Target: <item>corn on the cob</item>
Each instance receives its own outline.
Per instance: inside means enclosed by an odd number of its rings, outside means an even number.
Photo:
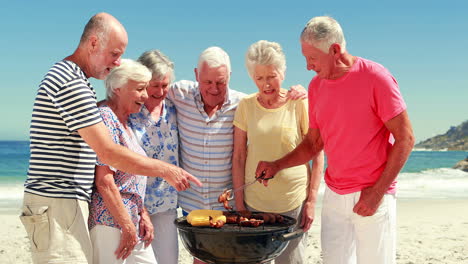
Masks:
[[[209,220],[210,216],[212,217],[214,222],[221,220],[225,222],[226,222],[226,217],[224,216],[222,211],[201,209],[202,210],[194,210],[190,212],[186,219],[187,219],[188,224],[189,223],[193,226],[210,226],[210,222]]]

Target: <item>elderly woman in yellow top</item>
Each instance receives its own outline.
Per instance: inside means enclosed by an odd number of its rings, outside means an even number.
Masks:
[[[234,188],[238,187],[255,179],[255,173],[258,162],[262,160],[276,160],[294,149],[302,140],[308,129],[308,105],[306,100],[289,100],[286,95],[287,91],[281,87],[285,74],[286,65],[285,56],[279,43],[262,40],[250,45],[246,55],[246,66],[249,74],[258,88],[258,92],[245,97],[240,102],[234,117],[234,145],[232,174]],[[265,186],[258,182],[249,186],[245,190],[235,191],[235,202],[237,210],[250,210],[277,213],[293,217],[298,220],[298,226],[307,231],[310,227],[314,218],[315,205],[319,183],[323,168],[323,153],[313,160],[312,171],[308,164],[290,168],[281,171]],[[303,236],[290,242],[285,251],[275,260],[275,264],[286,263],[305,263],[305,241]]]

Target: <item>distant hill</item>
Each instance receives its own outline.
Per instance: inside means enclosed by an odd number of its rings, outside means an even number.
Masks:
[[[459,150],[468,151],[468,120],[457,126],[452,126],[446,133],[442,135],[438,135],[434,137],[430,138],[415,145],[415,148],[420,148],[436,150]]]

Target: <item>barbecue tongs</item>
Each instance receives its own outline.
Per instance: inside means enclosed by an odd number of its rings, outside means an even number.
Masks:
[[[234,189],[230,188],[223,191],[223,195],[224,193],[228,193],[227,197],[226,197],[228,201],[232,200],[234,198],[234,194],[235,192],[243,189],[253,184],[259,180],[259,179],[264,180],[270,180],[274,178],[274,176],[268,178],[264,178],[265,176],[265,171],[263,171],[260,177],[259,177],[254,180],[243,185]]]

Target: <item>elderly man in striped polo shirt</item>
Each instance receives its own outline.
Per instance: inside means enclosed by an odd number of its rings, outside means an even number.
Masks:
[[[201,53],[195,73],[197,82],[182,80],[173,84],[168,93],[168,98],[176,105],[180,139],[181,163],[182,168],[194,175],[203,183],[203,187],[193,187],[179,194],[179,204],[185,212],[189,212],[195,209],[222,209],[222,205],[217,202],[217,198],[225,188],[230,187],[232,182],[231,171],[231,159],[233,147],[233,127],[232,123],[238,103],[245,94],[228,88],[231,70],[229,57],[225,51],[218,47],[210,47]]]
[[[128,40],[126,31],[117,19],[107,13],[101,13],[92,17],[85,28],[78,47],[73,54],[53,66],[46,75],[39,87],[33,110],[30,131],[30,148],[31,154],[27,179],[25,185],[25,191],[21,218],[31,242],[31,250],[34,263],[92,263],[93,255],[87,222],[88,218],[88,207],[94,179],[94,171],[97,154],[103,162],[114,168],[135,174],[162,177],[180,191],[190,187],[189,180],[200,185],[199,180],[178,167],[134,153],[128,149],[113,142],[100,116],[96,103],[96,96],[88,78],[104,79],[113,68],[120,65],[120,59],[126,48]],[[142,214],[143,224],[151,225],[151,221]]]
[[[195,176],[202,182],[204,186],[193,186],[185,191],[179,193],[178,203],[186,213],[196,209],[224,209],[217,199],[224,189],[232,187],[232,178],[231,174],[233,143],[233,118],[239,102],[246,94],[228,88],[231,71],[230,59],[227,53],[219,47],[210,47],[202,52],[199,58],[197,67],[195,71],[196,82],[184,80],[176,82],[171,86],[167,96],[176,106],[178,126],[180,139],[181,165],[185,170]],[[301,85],[291,87],[289,97],[293,99],[302,99],[307,97],[306,91]],[[193,263],[204,263],[195,259]]]
[[[195,176],[203,183],[203,187],[193,186],[185,191],[179,193],[179,204],[185,212],[189,212],[195,209],[223,209],[222,205],[216,201],[224,189],[232,187],[231,162],[233,147],[233,118],[239,102],[246,94],[228,88],[231,71],[230,59],[227,53],[219,47],[210,47],[202,52],[199,58],[197,67],[195,71],[196,82],[184,80],[176,82],[172,85],[168,93],[168,98],[176,105],[179,133],[180,137],[181,165],[185,170]],[[293,99],[306,98],[306,91],[301,85],[291,87],[289,97]]]

